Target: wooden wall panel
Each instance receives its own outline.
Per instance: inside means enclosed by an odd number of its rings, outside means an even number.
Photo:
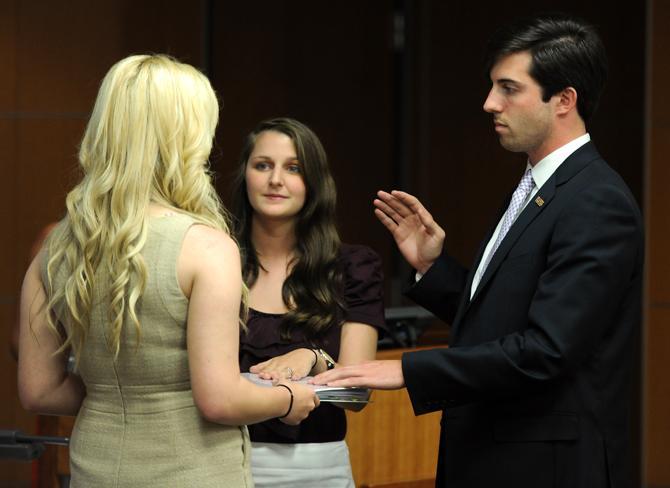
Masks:
[[[20,190],[15,202],[15,211],[18,217],[16,227],[17,242],[26,243],[17,250],[17,261],[25,270],[30,260],[30,246],[45,225],[60,219],[65,211],[65,196],[70,189],[79,179],[78,163],[76,158],[77,148],[86,125],[86,119],[81,117],[70,117],[60,113],[50,117],[43,116],[38,118],[22,119],[18,121],[17,144],[20,149],[17,159],[17,178],[19,182]]]
[[[13,211],[16,207],[17,188],[16,137],[16,122],[3,116],[0,120],[0,154],[2,154],[2,177],[0,181],[0,226],[3,230],[0,242],[0,399],[0,429],[15,428],[31,431],[34,424],[33,417],[18,407],[16,384],[16,370],[14,358],[9,354],[9,347],[12,330],[16,318],[19,268],[16,264],[16,255],[19,247],[16,232],[17,215]],[[7,483],[19,480],[28,480],[30,476],[30,464],[18,463],[0,460],[0,486],[21,486]]]
[[[670,207],[668,201],[668,186],[670,182],[670,167],[667,163],[667,159],[670,152],[670,124],[662,124],[652,119],[649,130],[651,142],[649,149],[649,158],[650,164],[648,178],[647,195],[648,249],[648,284],[647,293],[650,306],[662,306],[670,304],[670,259],[668,259],[668,250],[670,250]]]
[[[17,62],[18,110],[22,112],[21,117],[31,118],[52,117],[75,117],[85,119],[90,111],[100,80],[109,67],[121,56],[120,48],[122,19],[120,15],[120,3],[109,0],[97,2],[87,2],[80,0],[62,3],[40,0],[20,3],[18,22]],[[52,139],[51,143],[59,143]]]
[[[0,226],[5,230],[0,241],[0,307],[13,307],[15,293],[14,286],[14,272],[12,264],[15,255],[16,241],[13,231],[15,225],[16,217],[14,212],[16,195],[16,177],[17,173],[16,156],[16,122],[9,118],[0,117],[0,150],[2,165],[2,176],[0,180],[2,188],[0,192]],[[5,348],[0,345],[0,349],[4,354]]]
[[[670,262],[670,203],[668,197],[668,186],[670,182],[668,159],[670,152],[670,100],[667,95],[670,84],[670,65],[667,54],[670,49],[670,3],[662,0],[650,0],[648,25],[649,92],[646,98],[648,108],[647,135],[648,146],[646,180],[647,270],[645,361],[644,430],[644,486],[651,488],[670,488],[670,445],[668,441],[670,437],[670,383],[667,378],[670,367]]]
[[[117,46],[125,56],[131,54],[162,53],[174,56],[181,61],[191,64],[202,69],[205,63],[203,14],[205,16],[205,5],[211,2],[217,3],[217,0],[201,0],[195,1],[173,0],[144,0],[140,1],[124,0],[119,9],[122,20],[119,32],[119,42]],[[113,4],[116,0],[106,0]]]
[[[15,265],[16,253],[18,246],[14,230],[17,219],[14,211],[17,192],[16,102],[17,76],[16,70],[17,54],[16,44],[17,16],[18,1],[0,2],[0,80],[0,181],[0,226],[3,230],[0,240],[0,396],[0,428],[19,427],[23,428],[31,426],[31,417],[16,407],[16,387],[14,359],[10,356],[8,346],[16,313],[16,285],[18,273]],[[30,465],[0,460],[0,486],[11,486],[15,483],[27,483],[30,478]]]
[[[654,306],[649,309],[647,318],[646,383],[645,434],[645,464],[646,474],[645,478],[646,486],[656,488],[670,487],[670,450],[667,443],[670,438],[670,422],[667,417],[670,410],[670,383],[668,379],[668,350],[670,350],[670,302],[662,306]]]
[[[0,117],[7,119],[11,117],[11,112],[15,105],[16,87],[16,16],[17,0],[13,1],[6,1],[0,2],[0,65],[3,75],[0,79]]]

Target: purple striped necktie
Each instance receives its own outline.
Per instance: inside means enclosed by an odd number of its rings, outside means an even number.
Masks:
[[[535,185],[532,176],[530,167],[524,174],[512,196],[510,203],[505,213],[500,230],[492,248],[487,257],[484,266],[480,269],[479,280],[483,276],[492,258],[502,241],[521,211],[525,202]]]

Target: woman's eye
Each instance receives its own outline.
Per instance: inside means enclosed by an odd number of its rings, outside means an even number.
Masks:
[[[266,170],[270,168],[270,165],[266,162],[257,162],[253,165],[254,169],[262,171]]]
[[[290,164],[287,168],[287,172],[297,174],[301,173],[301,170],[299,165],[295,164],[291,165]]]

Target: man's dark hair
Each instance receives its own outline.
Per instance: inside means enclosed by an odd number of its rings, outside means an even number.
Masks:
[[[577,109],[583,120],[587,121],[595,111],[607,76],[607,60],[604,47],[594,27],[579,19],[561,14],[544,14],[515,22],[496,31],[488,44],[486,55],[486,73],[489,74],[494,65],[502,58],[510,54],[526,51],[530,53],[532,60],[529,74],[542,87],[544,103],[567,87],[573,87],[577,93]]]

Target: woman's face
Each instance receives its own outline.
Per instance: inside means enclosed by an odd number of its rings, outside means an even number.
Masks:
[[[306,197],[306,188],[302,173],[302,163],[298,161],[292,138],[280,132],[269,130],[261,133],[257,136],[256,142],[247,162],[245,175],[247,194],[252,208],[256,217],[285,220],[295,218],[304,205]]]

